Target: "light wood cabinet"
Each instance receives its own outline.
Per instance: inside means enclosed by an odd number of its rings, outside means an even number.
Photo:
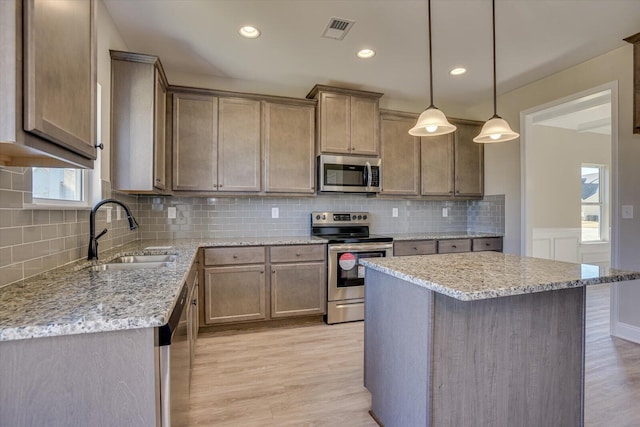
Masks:
[[[112,144],[111,148],[112,182],[113,189],[125,192],[138,193],[162,193],[166,188],[166,91],[167,81],[161,64],[158,58],[154,56],[117,51],[111,51],[111,126]]]
[[[173,189],[180,191],[216,191],[218,187],[218,152],[217,148],[218,132],[218,98],[211,96],[181,93],[173,93]]]
[[[177,191],[236,192],[259,192],[261,188],[261,108],[260,101],[251,99],[217,97],[200,93],[176,92],[173,95],[173,189]]]
[[[260,136],[261,110],[260,102],[256,100],[237,98],[219,98],[218,141],[218,190],[228,192],[257,192],[261,190],[261,140]]]
[[[2,74],[0,81],[0,165],[15,166],[93,167],[93,161],[96,157],[96,96],[97,91],[96,42],[96,0],[85,1],[63,0],[56,1],[34,0],[0,0],[0,67]]]
[[[488,238],[472,238],[472,249],[474,252],[481,251],[495,251],[502,252],[503,246],[503,237],[490,237]]]
[[[419,195],[420,169],[420,138],[409,135],[408,131],[413,125],[415,121],[415,115],[385,111],[381,112],[381,156],[383,160],[382,188],[380,193],[384,195]]]
[[[423,255],[437,254],[437,240],[409,240],[407,241],[395,241],[393,255],[396,256]]]
[[[280,104],[266,101],[263,105],[264,171],[265,192],[270,193],[297,193],[310,194],[315,192],[315,158],[314,154],[315,144],[315,109],[313,105]]]
[[[451,134],[428,137],[421,137],[421,194],[425,196],[454,197],[469,198],[482,197],[484,193],[484,149],[483,144],[473,143],[473,138],[480,132],[481,124],[477,122],[457,119],[449,120],[457,126],[457,130]]]
[[[446,240],[438,240],[438,254],[449,253],[471,252],[471,239],[450,239]]]
[[[633,48],[633,134],[640,134],[640,33],[637,33],[624,39],[626,41],[634,45]]]
[[[270,248],[271,262],[271,318],[277,318],[324,314],[326,310],[326,245],[295,245],[293,246],[275,246]]]
[[[503,237],[479,237],[477,238],[472,238],[429,240],[403,240],[394,242],[394,256],[425,255],[436,254],[486,251],[502,251]]]
[[[321,85],[317,85],[308,93],[307,98],[318,100],[317,114],[318,132],[318,153],[337,154],[346,154],[379,155],[379,98],[383,95],[380,93],[351,90]]]

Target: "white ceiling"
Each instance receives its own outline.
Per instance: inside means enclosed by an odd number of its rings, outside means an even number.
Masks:
[[[533,124],[560,128],[573,130],[579,132],[587,132],[607,135],[611,135],[612,106],[611,103],[611,93],[607,90],[563,103],[559,105],[534,113],[532,117]]]
[[[298,88],[295,96],[304,97],[315,83],[329,84],[382,92],[388,97],[419,105],[428,105],[427,22],[427,0],[103,0],[130,51],[159,55],[172,84],[172,73],[208,75],[240,81],[260,82],[263,87],[289,85]],[[627,44],[622,39],[640,31],[640,0],[496,0],[498,92],[504,93]],[[442,105],[472,106],[491,99],[491,0],[432,0],[435,105]],[[321,38],[321,34],[331,17],[351,19],[357,21],[343,41]],[[262,31],[262,36],[254,40],[242,39],[237,32],[241,25],[254,25]],[[370,60],[356,59],[355,52],[364,47],[375,49],[378,54]],[[452,77],[447,72],[457,66],[466,67],[469,71],[464,76]]]

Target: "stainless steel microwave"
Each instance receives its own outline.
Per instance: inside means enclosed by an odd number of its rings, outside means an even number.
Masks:
[[[375,193],[380,192],[380,187],[382,168],[382,159],[375,157],[339,156],[331,155],[320,155],[317,162],[318,180],[318,188],[320,192],[344,192]]]

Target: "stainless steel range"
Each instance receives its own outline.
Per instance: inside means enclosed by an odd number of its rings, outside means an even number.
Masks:
[[[369,234],[370,214],[366,212],[312,212],[311,217],[311,235],[328,240],[327,307],[326,322],[330,324],[362,320],[364,319],[364,299],[365,295],[364,280],[364,267],[359,265],[359,259],[391,256],[393,252],[392,237],[373,235]]]

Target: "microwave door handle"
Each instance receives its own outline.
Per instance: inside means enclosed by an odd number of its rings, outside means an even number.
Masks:
[[[365,164],[366,170],[365,185],[367,189],[367,190],[371,190],[372,176],[372,170],[370,162],[366,161]]]

